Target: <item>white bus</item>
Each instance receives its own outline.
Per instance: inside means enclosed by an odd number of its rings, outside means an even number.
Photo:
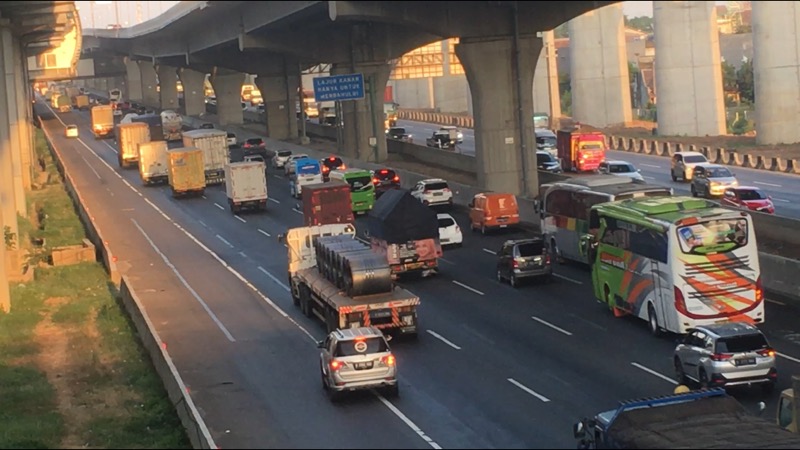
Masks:
[[[553,255],[562,263],[567,259],[583,263],[589,263],[585,250],[579,247],[581,236],[589,232],[588,222],[590,209],[595,205],[613,201],[633,198],[670,196],[674,193],[671,188],[643,183],[628,178],[611,175],[593,175],[584,177],[574,177],[567,181],[542,186],[543,197],[536,207],[539,211],[544,238]]]

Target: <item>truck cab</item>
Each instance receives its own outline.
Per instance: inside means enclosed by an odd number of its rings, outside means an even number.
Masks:
[[[323,177],[320,163],[314,159],[308,158],[303,158],[295,161],[295,171],[290,177],[290,191],[292,196],[299,199],[302,195],[302,189],[304,185],[323,183]]]
[[[557,154],[562,162],[563,169],[566,171],[581,172],[588,172],[597,171],[601,162],[605,159],[605,154],[606,148],[604,135],[599,132],[576,130],[558,130],[556,140]]]
[[[375,203],[375,189],[372,180],[372,175],[370,171],[366,170],[349,168],[349,169],[331,171],[329,176],[330,180],[337,180],[345,182],[350,186],[352,209],[355,214],[362,214],[366,213],[372,209]]]

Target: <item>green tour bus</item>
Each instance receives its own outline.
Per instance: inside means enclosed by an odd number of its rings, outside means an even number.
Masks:
[[[648,322],[651,333],[658,335],[662,330],[682,334],[695,327],[720,322],[736,321],[758,324],[765,323],[764,300],[756,239],[751,216],[746,212],[728,210],[711,201],[689,197],[667,197],[630,199],[594,205],[591,209],[589,221],[590,233],[581,237],[581,247],[585,249],[592,268],[592,281],[596,298],[607,305],[615,316],[632,315]]]
[[[352,211],[356,214],[364,214],[368,212],[373,208],[375,201],[375,191],[372,179],[372,175],[370,171],[362,169],[348,168],[349,169],[333,170],[329,176],[330,180],[338,180],[347,183],[350,187],[351,195]]]

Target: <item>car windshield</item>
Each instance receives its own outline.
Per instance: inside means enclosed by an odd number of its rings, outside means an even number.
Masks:
[[[756,190],[740,190],[739,195],[740,199],[744,201],[757,200],[763,200],[768,199],[766,195],[760,191]]]
[[[684,162],[687,163],[703,163],[708,162],[706,158],[704,156],[700,155],[690,155],[688,156],[684,156]]]
[[[227,133],[227,137],[230,138],[234,138],[237,136],[233,133]]]
[[[433,182],[431,183],[427,183],[425,186],[425,191],[433,191],[447,189],[448,187],[447,183],[441,182]]]
[[[263,142],[262,139],[258,138],[251,138],[253,139],[248,139],[247,142],[252,145],[259,145]]]
[[[260,156],[250,156],[245,159],[250,162],[264,162],[264,159]]]
[[[406,134],[406,132],[405,128],[391,128],[390,130],[390,134],[393,135],[402,135]]]
[[[707,176],[710,178],[727,178],[733,176],[730,171],[726,168],[711,168],[707,170]]]
[[[282,157],[288,157],[292,155],[292,152],[290,151],[278,151],[277,154],[277,156]]]
[[[537,144],[544,146],[555,146],[556,144],[556,138],[548,136],[543,136],[545,137],[536,137],[536,140]]]
[[[385,169],[381,169],[383,170],[380,170],[375,173],[375,177],[382,180],[392,179],[395,175],[394,171]]]
[[[370,177],[366,175],[361,176],[354,176],[346,178],[346,182],[350,185],[351,191],[352,192],[367,190],[373,186]]]
[[[520,256],[523,257],[539,256],[543,254],[544,250],[543,242],[531,242],[518,245],[518,251]]]
[[[446,228],[454,225],[455,223],[453,219],[451,218],[439,218],[438,220],[438,224],[439,228]]]
[[[332,161],[330,158],[326,158],[323,163],[327,166],[330,167],[334,167],[332,168],[338,167],[342,165],[342,160],[338,158],[334,158]]]
[[[612,173],[630,173],[635,172],[635,170],[632,165],[626,164],[612,164],[610,165],[609,166],[609,172]]]
[[[543,163],[556,162],[554,158],[551,154],[547,153],[546,154],[538,153],[537,154],[537,160],[539,163]]]
[[[768,344],[765,337],[759,333],[757,334],[751,334],[736,336],[722,338],[716,341],[716,349],[717,353],[730,353],[751,352],[767,348]]]
[[[389,352],[388,346],[383,338],[375,337],[371,338],[345,341],[340,341],[337,345],[334,355],[334,357],[345,357],[366,354]],[[362,343],[366,343],[366,347],[358,344]]]
[[[682,226],[677,229],[679,243],[682,251],[687,254],[705,254],[725,252],[729,252],[746,245],[748,241],[748,224],[745,218],[731,218],[706,221],[691,225]]]

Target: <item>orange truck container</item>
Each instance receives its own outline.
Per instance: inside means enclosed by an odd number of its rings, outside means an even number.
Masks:
[[[557,152],[558,156],[561,160],[563,170],[568,171],[580,172],[595,171],[599,168],[600,163],[605,159],[605,138],[603,134],[599,132],[589,132],[577,130],[558,130],[557,135]]]

